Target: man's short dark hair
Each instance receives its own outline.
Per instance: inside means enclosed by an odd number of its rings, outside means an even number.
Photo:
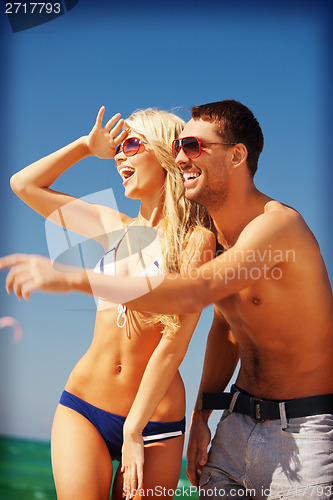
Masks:
[[[264,140],[261,128],[258,121],[247,107],[239,102],[234,100],[224,100],[192,107],[192,117],[194,120],[199,119],[209,122],[215,122],[218,126],[218,132],[224,142],[233,142],[245,144],[248,152],[247,163],[252,178],[257,170],[259,156],[263,148]]]

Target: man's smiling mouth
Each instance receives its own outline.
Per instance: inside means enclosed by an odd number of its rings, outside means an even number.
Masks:
[[[197,172],[198,171],[194,172],[184,172],[183,174],[183,178],[185,181],[192,180],[200,176],[201,174],[201,172]]]
[[[184,187],[188,187],[196,182],[197,179],[201,176],[201,172],[196,170],[194,171],[189,171],[183,172],[182,176],[183,174]]]

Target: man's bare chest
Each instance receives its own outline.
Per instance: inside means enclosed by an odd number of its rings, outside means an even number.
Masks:
[[[240,330],[251,332],[254,331],[267,330],[281,321],[281,312],[288,310],[288,301],[290,304],[290,298],[286,292],[282,283],[262,282],[256,282],[250,286],[216,303],[216,305],[221,312],[233,331]]]

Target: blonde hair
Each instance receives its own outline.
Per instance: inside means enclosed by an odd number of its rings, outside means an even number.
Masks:
[[[164,271],[180,273],[182,264],[181,253],[185,246],[186,242],[194,227],[206,223],[208,216],[204,208],[197,204],[186,199],[184,195],[184,188],[182,175],[172,156],[172,141],[179,136],[186,123],[175,114],[164,111],[148,108],[148,109],[135,111],[129,118],[125,120],[125,125],[135,132],[144,137],[152,148],[158,161],[167,172],[164,185],[164,195],[163,218],[161,222],[164,236],[164,245],[162,245]],[[179,315],[162,315],[152,314],[147,321],[152,324],[160,324],[163,328],[163,333],[175,333],[180,326]]]

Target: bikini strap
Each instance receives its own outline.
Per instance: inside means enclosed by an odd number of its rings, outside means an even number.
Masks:
[[[127,233],[129,229],[136,221],[136,219],[126,227],[122,233],[116,240],[114,243],[113,247],[106,252],[105,255],[106,255],[110,252],[116,250],[123,239]]]
[[[101,259],[99,264],[100,266],[100,270],[103,274],[104,272],[104,260],[105,258],[109,253],[114,251],[116,253],[117,250],[121,242],[126,235],[129,229],[136,221],[136,219],[126,227],[122,233],[116,240],[114,243],[113,247],[106,251],[102,258]]]

